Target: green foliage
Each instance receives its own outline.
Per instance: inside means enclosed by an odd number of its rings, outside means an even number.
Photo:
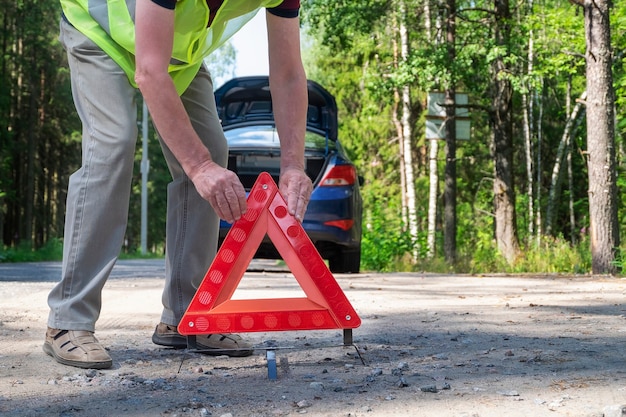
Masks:
[[[6,248],[0,249],[0,263],[7,262],[30,262],[53,261],[59,261],[62,259],[63,247],[62,240],[57,238],[48,240],[40,249],[35,250],[31,247],[30,242],[24,242],[16,247]]]
[[[214,52],[204,62],[211,75],[214,85],[214,90],[222,84],[235,76],[236,62],[237,51],[232,42],[233,41],[228,41]]]
[[[531,272],[584,273],[590,269],[589,241],[584,232],[588,226],[587,168],[584,118],[575,133],[572,152],[574,187],[562,186],[557,199],[554,223],[555,238],[530,234],[523,131],[522,94],[533,103],[533,129],[541,128],[541,141],[533,131],[533,183],[535,208],[543,215],[556,152],[566,121],[565,99],[570,81],[573,99],[585,90],[585,38],[582,9],[564,0],[535,1],[531,11],[526,1],[513,5],[509,40],[495,39],[492,1],[457,2],[456,59],[450,62],[446,42],[427,41],[422,1],[405,0],[409,47],[407,59],[400,58],[399,15],[398,2],[386,0],[302,0],[302,18],[307,48],[304,52],[308,76],[324,85],[337,97],[341,141],[363,177],[364,221],[362,264],[364,270],[396,271],[425,270],[445,272]],[[59,3],[25,0],[6,4],[1,13],[5,24],[4,70],[0,72],[0,218],[5,247],[0,253],[0,261],[45,260],[60,257],[65,191],[69,175],[80,166],[80,124],[74,111],[65,56],[57,40]],[[428,259],[424,253],[428,196],[428,148],[423,137],[425,93],[451,85],[470,96],[472,140],[457,142],[457,263],[448,265],[440,254],[443,240],[441,235],[444,152],[441,148],[438,158],[440,176],[437,221],[437,256]],[[507,68],[498,75],[513,85],[514,182],[516,189],[517,224],[524,252],[511,266],[500,255],[494,239],[493,195],[493,157],[491,153],[490,105],[493,92],[491,62],[501,58]],[[625,154],[626,116],[626,2],[614,2],[611,14],[616,105],[620,234],[626,232]],[[411,241],[402,214],[400,155],[397,126],[399,90],[407,84],[411,89],[412,148],[418,216],[418,242]],[[171,178],[152,130],[149,147],[150,158],[148,247],[150,252],[162,256],[165,236],[166,187]],[[140,242],[140,172],[141,146],[138,142],[125,256],[137,256]],[[227,47],[211,60],[215,77],[228,76],[235,52]],[[436,21],[443,22],[448,11],[431,3],[431,38],[437,38]],[[570,237],[569,196],[574,197],[575,235]],[[534,41],[534,59],[529,73],[528,48],[531,33]],[[418,248],[417,262],[411,255]]]
[[[507,268],[507,272],[516,273],[524,272],[529,273],[562,273],[575,274],[588,273],[591,268],[591,254],[589,248],[590,246],[588,240],[583,240],[580,244],[573,246],[561,237],[556,238],[544,237],[539,245],[532,245],[524,251],[523,256],[512,265]]]
[[[372,28],[378,20],[386,15],[389,1],[385,0],[302,0],[302,14],[303,20],[313,27],[321,29],[323,43],[331,48],[348,49],[353,45],[354,39],[363,34],[370,34]]]
[[[397,227],[397,213],[389,217],[383,212],[382,205],[376,207],[370,212],[363,229],[361,260],[361,266],[363,270],[378,271],[397,271],[406,268],[407,255],[413,250],[415,244],[412,240],[410,234],[402,229]]]

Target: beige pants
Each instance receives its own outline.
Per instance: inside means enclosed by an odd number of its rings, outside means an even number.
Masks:
[[[60,38],[67,52],[71,74],[72,90],[76,109],[82,122],[82,167],[70,177],[67,199],[63,264],[61,281],[50,292],[48,299],[50,310],[48,325],[57,329],[94,331],[101,308],[101,292],[122,247],[126,230],[136,142],[138,134],[136,92],[119,66],[92,42],[66,22],[62,20]],[[177,326],[216,252],[218,235],[219,220],[209,204],[198,195],[193,185],[162,140],[161,146],[173,179],[167,189],[166,278],[162,300],[164,308],[160,321]],[[227,144],[216,112],[211,76],[203,67],[181,98],[196,131],[209,149],[214,160],[223,166],[227,163]],[[161,194],[165,190],[154,190]]]

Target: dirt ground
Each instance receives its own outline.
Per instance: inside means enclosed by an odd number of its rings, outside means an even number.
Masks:
[[[161,349],[149,340],[159,316],[162,276],[110,279],[104,291],[104,306],[96,334],[115,360],[112,370],[85,370],[59,365],[41,351],[47,314],[46,296],[54,282],[0,282],[0,415],[14,417],[47,416],[216,416],[220,417],[265,416],[351,416],[390,417],[401,416],[470,417],[560,416],[617,417],[626,403],[626,281],[615,278],[547,276],[450,276],[427,274],[360,274],[335,277],[362,319],[362,326],[354,330],[354,346],[343,347],[342,330],[306,331],[243,334],[259,348],[248,358],[211,357],[184,350]],[[300,291],[290,272],[247,272],[234,298],[255,298],[292,296]],[[266,347],[276,345],[277,379],[271,379]]]

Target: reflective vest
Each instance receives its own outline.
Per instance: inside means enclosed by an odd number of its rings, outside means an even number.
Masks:
[[[183,93],[196,75],[202,63],[203,59],[225,42],[251,19],[264,7],[275,7],[284,0],[225,0],[215,15],[210,27],[207,27],[209,20],[209,9],[205,0],[178,0],[175,9],[175,23],[172,58],[168,70],[179,94]],[[116,62],[126,73],[132,85],[136,86],[135,79],[135,28],[134,24],[135,0],[60,0],[65,17],[72,25],[95,43]]]

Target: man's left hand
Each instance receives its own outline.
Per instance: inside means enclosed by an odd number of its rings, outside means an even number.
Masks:
[[[298,168],[288,168],[281,171],[279,182],[279,188],[281,193],[287,202],[289,214],[294,215],[299,222],[303,220],[312,191],[312,182],[303,170]]]

